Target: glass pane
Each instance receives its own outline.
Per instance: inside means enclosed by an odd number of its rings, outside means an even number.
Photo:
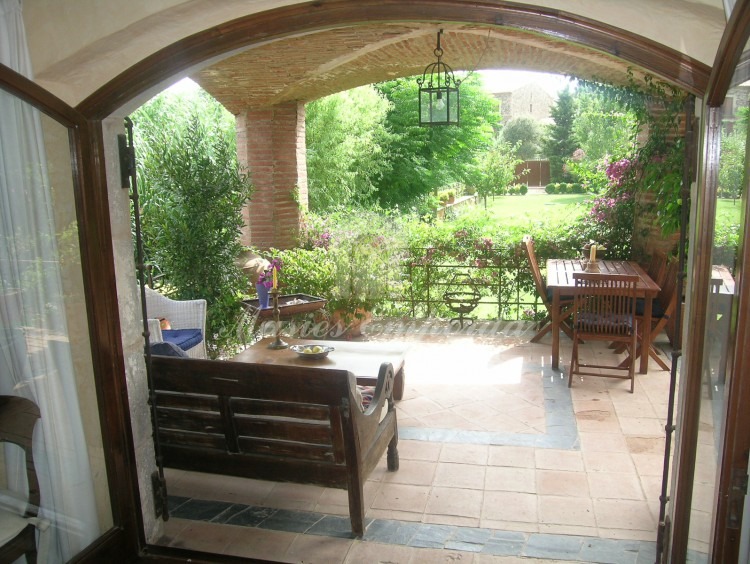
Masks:
[[[94,380],[79,249],[70,143],[68,129],[7,92],[0,90],[0,323],[0,394],[25,398],[38,406],[40,414],[33,431],[33,460],[41,494],[39,515],[51,526],[36,536],[40,562],[64,562],[72,558],[113,525]],[[25,465],[18,449],[6,448],[0,456],[0,513],[5,499],[21,499],[20,508],[25,508],[27,493]]]
[[[746,155],[750,84],[743,81],[748,77],[740,75],[745,67],[740,64],[735,80],[735,85],[729,92],[722,108],[717,196],[712,256],[712,279],[707,304],[707,321],[704,350],[704,364],[695,475],[689,534],[689,562],[706,562],[709,551],[716,494],[716,480],[721,463],[723,434],[726,415],[726,392],[732,371],[730,360],[734,349],[732,320],[738,245],[742,230],[741,211],[746,193]]]

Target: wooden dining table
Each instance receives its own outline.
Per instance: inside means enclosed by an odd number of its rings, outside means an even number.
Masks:
[[[573,277],[574,272],[584,272],[584,267],[580,259],[549,259],[546,264],[547,270],[547,288],[552,292],[552,310],[551,314],[552,334],[552,368],[559,371],[560,341],[560,324],[562,319],[560,307],[561,296],[573,296],[575,285]],[[639,279],[636,285],[636,296],[644,299],[644,310],[642,334],[643,342],[649,343],[651,331],[653,300],[660,291],[660,287],[651,279],[643,268],[636,261],[600,260],[596,264],[599,272],[605,274],[637,275]],[[642,374],[648,371],[649,354],[641,354],[639,370]]]
[[[408,346],[400,343],[382,342],[334,341],[317,341],[313,340],[284,338],[289,345],[329,345],[335,349],[324,359],[311,359],[302,357],[288,348],[273,349],[268,346],[275,338],[266,337],[232,358],[230,361],[281,365],[286,366],[299,366],[351,371],[356,377],[358,384],[372,386],[376,384],[381,363],[390,362],[395,373],[393,395],[394,400],[402,400],[405,384],[404,365]]]

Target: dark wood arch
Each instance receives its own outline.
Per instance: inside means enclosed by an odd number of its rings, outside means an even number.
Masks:
[[[186,71],[199,64],[233,50],[297,34],[368,22],[450,22],[509,27],[547,35],[612,55],[648,71],[699,97],[706,91],[710,70],[708,66],[664,45],[623,30],[579,16],[558,10],[523,6],[507,2],[474,2],[470,4],[455,0],[330,0],[298,4],[242,17],[198,33],[170,45],[140,61],[97,90],[78,105],[78,110],[91,119],[102,119],[142,92],[175,74]]]

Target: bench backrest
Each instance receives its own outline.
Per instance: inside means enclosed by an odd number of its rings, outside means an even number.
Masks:
[[[154,356],[152,361],[159,439],[165,466],[198,471],[274,480],[347,487],[346,456],[359,458],[360,443],[357,425],[364,415],[354,401],[355,377],[348,371],[207,360],[185,359]]]

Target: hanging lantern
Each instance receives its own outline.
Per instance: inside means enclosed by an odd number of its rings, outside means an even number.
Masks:
[[[459,90],[460,82],[455,79],[452,68],[442,62],[443,51],[441,48],[440,37],[443,32],[442,28],[437,34],[437,48],[433,51],[438,60],[425,68],[422,78],[416,79],[419,86],[419,125],[459,125]]]

